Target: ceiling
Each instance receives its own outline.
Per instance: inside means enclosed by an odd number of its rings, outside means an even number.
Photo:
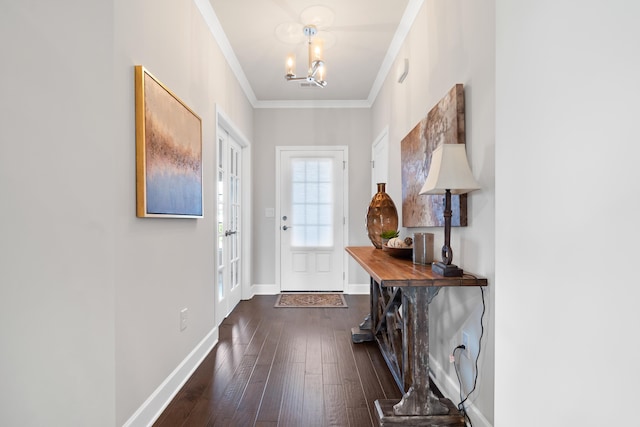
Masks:
[[[392,68],[393,62],[423,0],[202,0],[199,6],[245,92],[255,107],[298,106],[305,105],[370,106],[388,73],[397,71]],[[325,45],[324,59],[326,68],[327,88],[301,87],[300,82],[285,81],[285,61],[288,54],[296,54],[296,75],[306,75],[308,57],[307,41],[302,32],[302,26],[315,23],[319,30],[316,37],[322,38]]]

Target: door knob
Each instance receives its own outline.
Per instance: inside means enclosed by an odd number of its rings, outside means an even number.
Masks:
[[[282,225],[282,230],[286,231],[287,230],[292,227],[289,227],[285,225],[283,227]]]

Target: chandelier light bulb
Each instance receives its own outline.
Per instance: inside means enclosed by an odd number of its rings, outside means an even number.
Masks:
[[[313,55],[312,60],[315,61],[322,61],[323,53],[323,43],[322,39],[317,39],[313,41]]]
[[[326,67],[324,64],[319,68],[318,73],[320,82],[325,80],[326,72]]]
[[[286,62],[286,75],[289,76],[295,76],[295,55],[291,54],[287,57]]]

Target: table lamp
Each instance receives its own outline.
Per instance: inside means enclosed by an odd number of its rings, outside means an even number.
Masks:
[[[472,175],[466,155],[465,144],[452,143],[448,144],[443,143],[433,151],[431,163],[426,180],[419,194],[445,194],[444,223],[445,240],[442,249],[442,261],[432,264],[432,271],[445,277],[461,277],[464,271],[452,263],[453,253],[450,244],[452,210],[451,209],[451,194],[463,194],[480,188]]]

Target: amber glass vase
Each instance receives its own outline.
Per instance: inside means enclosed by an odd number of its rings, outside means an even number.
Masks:
[[[376,248],[382,248],[382,240],[380,234],[385,231],[398,231],[398,216],[396,207],[392,199],[385,191],[386,183],[377,183],[377,192],[372,199],[367,212],[366,223],[368,235],[369,238]]]

